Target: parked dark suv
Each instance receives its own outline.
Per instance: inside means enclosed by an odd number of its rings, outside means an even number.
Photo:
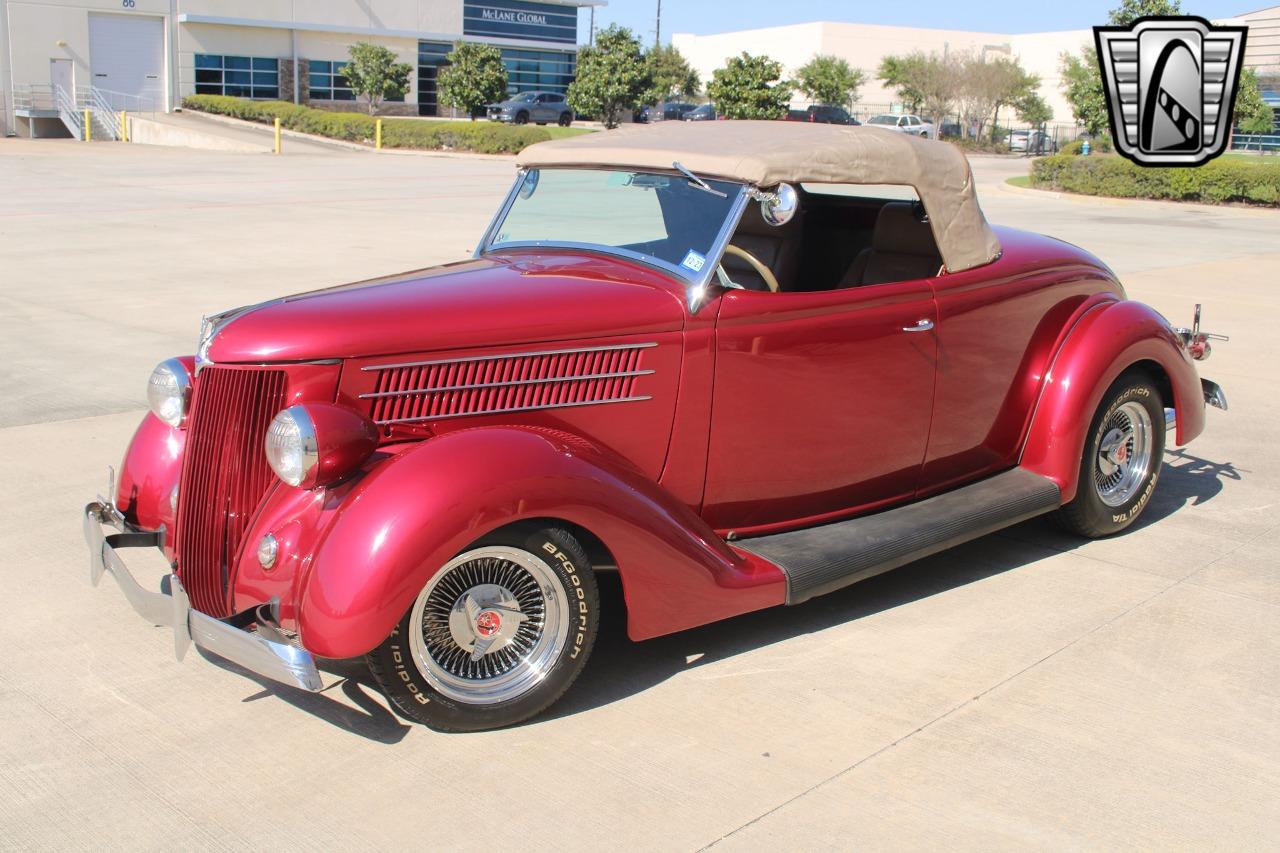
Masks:
[[[848,125],[859,125],[859,121],[851,116],[846,110],[838,106],[813,105],[803,110],[789,110],[785,120],[815,123],[824,123]]]
[[[653,121],[670,120],[680,120],[689,112],[695,109],[695,105],[686,103],[671,102],[651,106],[644,106],[634,114],[634,122],[639,123],[645,123]]]
[[[531,91],[518,94],[505,101],[488,105],[487,114],[490,120],[508,122],[514,124],[525,124],[531,122],[542,125],[554,122],[567,128],[573,121],[574,112],[565,101],[563,95],[556,93]]]

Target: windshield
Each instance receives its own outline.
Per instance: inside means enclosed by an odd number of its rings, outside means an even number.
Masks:
[[[877,115],[870,119],[868,123],[875,125],[896,125],[898,122],[898,116],[890,115]]]
[[[523,246],[553,246],[584,247],[639,257],[693,280],[701,278],[714,245],[741,189],[738,184],[717,180],[704,181],[715,193],[698,187],[685,176],[626,171],[573,169],[534,169],[525,175],[514,201],[495,229],[486,250]]]
[[[526,92],[515,96],[511,100],[515,102],[529,102],[533,101],[537,93],[531,92]]]

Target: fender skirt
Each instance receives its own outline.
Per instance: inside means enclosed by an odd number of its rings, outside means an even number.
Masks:
[[[1053,361],[1034,414],[1020,463],[1022,467],[1058,483],[1064,504],[1075,497],[1082,454],[1089,425],[1106,390],[1127,369],[1140,362],[1154,362],[1168,378],[1174,398],[1163,403],[1176,409],[1176,444],[1185,445],[1202,432],[1205,422],[1203,393],[1196,369],[1166,320],[1153,309],[1139,302],[1124,301],[1104,304],[1086,313],[1074,326]]]
[[[730,548],[691,510],[638,473],[573,436],[533,428],[483,427],[437,436],[407,448],[373,467],[351,490],[316,549],[298,606],[298,625],[304,647],[321,657],[344,658],[366,653],[383,641],[408,609],[433,572],[480,537],[500,527],[525,519],[558,519],[579,525],[597,536],[614,556],[621,574],[628,611],[628,634],[637,641],[781,603],[786,595],[783,573],[767,561]]]

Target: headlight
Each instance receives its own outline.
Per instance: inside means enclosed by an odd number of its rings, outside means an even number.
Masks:
[[[181,427],[186,417],[191,395],[191,379],[189,371],[182,361],[175,358],[160,363],[153,371],[148,381],[147,396],[150,409],[160,420],[173,427]]]
[[[350,474],[365,461],[377,445],[377,430],[372,421],[351,409],[331,404],[307,403],[292,406],[277,414],[267,432],[264,448],[269,465],[281,480],[291,486],[309,489],[329,484]]]

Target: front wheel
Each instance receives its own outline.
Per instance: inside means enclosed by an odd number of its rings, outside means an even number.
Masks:
[[[529,117],[526,112],[520,112],[514,117],[513,122],[514,124],[521,125],[528,123]]]
[[[1084,449],[1076,497],[1055,513],[1055,520],[1067,530],[1089,538],[1098,538],[1119,532],[1132,524],[1148,504],[1159,477],[1165,443],[1165,426],[1161,394],[1146,375],[1138,372],[1130,372],[1121,376],[1108,390],[1094,415]]]
[[[477,731],[512,725],[535,715],[561,697],[580,673],[593,645],[599,622],[599,596],[592,569],[579,543],[563,529],[545,528],[532,532],[510,532],[487,538],[448,562],[431,578],[390,636],[366,657],[371,671],[392,703],[405,715],[440,731]]]

